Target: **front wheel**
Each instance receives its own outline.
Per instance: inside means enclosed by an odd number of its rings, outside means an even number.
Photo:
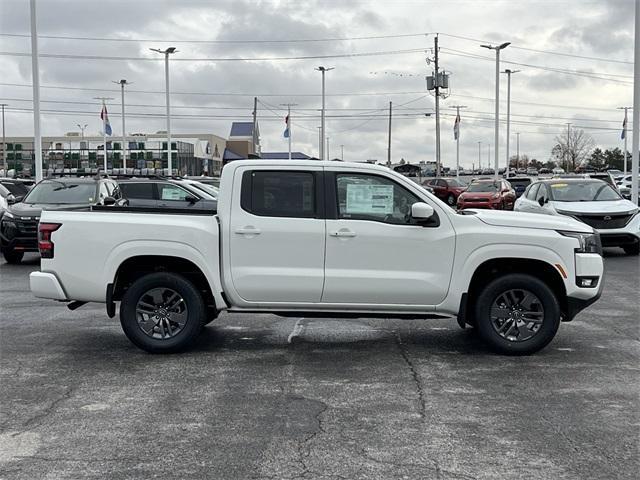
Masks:
[[[184,350],[193,343],[202,330],[205,318],[205,305],[200,293],[192,283],[180,275],[169,273],[152,273],[144,276],[135,281],[123,296],[120,308],[120,318],[122,327],[126,335],[136,346],[150,353],[171,353]]]
[[[454,195],[453,194],[449,194],[447,198],[447,203],[449,206],[454,207],[456,204],[456,199]]]
[[[4,255],[5,261],[9,264],[20,264],[24,256],[24,252],[17,252],[13,250],[8,250],[3,252],[3,257]]]
[[[640,242],[633,245],[628,245],[623,247],[624,250],[626,254],[631,255],[639,255],[640,253]]]
[[[507,274],[490,282],[478,295],[476,305],[476,320],[479,334],[495,352],[510,355],[527,355],[539,351],[551,342],[559,328],[561,312],[557,298],[552,290],[538,278],[525,274]]]

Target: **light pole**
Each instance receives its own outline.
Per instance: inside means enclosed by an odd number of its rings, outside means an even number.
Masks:
[[[167,165],[170,177],[173,173],[172,170],[172,155],[171,140],[170,117],[170,104],[169,71],[169,55],[178,52],[175,47],[170,47],[165,50],[150,48],[150,50],[165,55],[165,73],[166,95],[166,112],[167,144],[168,160]]]
[[[5,108],[9,104],[2,103],[0,105],[2,108],[2,138],[3,154],[3,158],[4,176],[8,176],[8,169],[6,152],[6,148],[5,125]]]
[[[319,66],[316,70],[320,71],[322,75],[322,98],[321,121],[321,139],[323,139],[325,138],[325,73],[334,69],[334,67],[327,68],[323,66]],[[320,160],[324,160],[324,154],[323,141],[321,140],[320,144]]]
[[[42,140],[40,126],[40,87],[39,64],[38,50],[37,31],[36,4],[36,0],[30,0],[30,16],[31,38],[32,77],[33,98],[34,112],[34,151],[36,182],[41,181],[43,177],[42,166]]]
[[[514,70],[506,69],[503,73],[507,74],[508,81],[507,96],[507,121],[506,144],[506,168],[505,172],[507,179],[509,176],[510,152],[510,109],[511,87],[511,76],[512,74],[520,72],[519,70]]]
[[[517,132],[516,135],[517,139],[517,143],[516,168],[516,172],[520,165],[519,162],[519,144],[520,132]]]
[[[80,162],[82,159],[84,140],[84,132],[88,125],[84,123],[84,127],[79,124],[77,124],[78,127],[81,131],[81,135],[80,154],[80,158],[77,165],[78,170],[80,167]]]
[[[496,181],[498,179],[499,161],[499,85],[500,63],[500,51],[510,45],[510,42],[506,42],[496,46],[488,45],[481,45],[481,47],[493,50],[496,52],[496,69],[495,92],[495,131],[494,140],[495,160],[494,162],[495,166],[494,177]]]
[[[327,160],[330,160],[329,140],[330,139],[327,135],[326,140],[326,148]]]
[[[125,117],[125,98],[124,93],[125,89],[125,85],[133,83],[126,80],[127,79],[122,79],[118,81],[112,81],[113,83],[121,85],[121,104],[122,126],[122,155],[123,153],[122,165],[126,174],[126,140]]]
[[[480,141],[478,141],[478,166],[481,171],[481,146],[482,142]]]
[[[491,162],[490,164],[491,150],[491,145],[490,143],[486,146],[488,146],[487,155],[487,164],[489,170],[491,164]],[[495,172],[494,173],[495,175]]]
[[[639,200],[638,190],[639,188],[639,178],[640,162],[639,156],[640,126],[640,33],[640,0],[635,0],[635,19],[634,42],[634,83],[633,106],[633,121],[632,158],[631,173],[632,177],[631,188],[632,202],[637,205]]]
[[[340,145],[341,149],[341,160],[344,161],[344,145],[342,144]]]

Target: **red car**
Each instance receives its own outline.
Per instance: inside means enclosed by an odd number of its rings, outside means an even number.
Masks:
[[[484,179],[482,180],[476,180],[471,183],[465,192],[458,197],[457,206],[460,210],[469,208],[513,210],[516,197],[515,192],[508,182],[504,180]]]
[[[467,187],[465,184],[454,178],[436,178],[423,182],[423,185],[431,188],[436,196],[451,206],[455,206],[459,195],[465,191]]]

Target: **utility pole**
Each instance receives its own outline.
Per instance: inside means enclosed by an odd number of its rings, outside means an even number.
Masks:
[[[168,160],[167,164],[169,176],[173,176],[172,165],[172,156],[171,133],[170,110],[170,98],[169,75],[169,55],[178,52],[175,47],[170,47],[165,50],[155,49],[149,49],[155,52],[163,54],[165,58],[165,85],[166,107],[167,144],[167,156]]]
[[[392,103],[390,100],[389,105],[389,112],[388,133],[388,146],[387,163],[387,167],[389,167],[390,169],[391,163],[391,141],[392,113]]]
[[[459,150],[460,128],[460,108],[467,108],[467,106],[461,105],[455,105],[451,107],[456,109],[457,113],[455,122],[454,127],[454,137],[456,141],[456,177],[459,177]]]
[[[330,138],[327,135],[326,140],[326,148],[327,160],[331,160],[330,158],[329,141]]]
[[[627,172],[627,166],[628,168],[627,161],[627,141],[628,133],[627,135],[628,113],[628,109],[632,109],[634,107],[618,107],[618,109],[624,110],[624,115],[623,128],[622,137],[624,140],[624,146],[623,150],[624,158],[624,165],[623,170],[626,175]]]
[[[519,70],[514,70],[506,69],[503,73],[507,74],[508,81],[507,86],[507,120],[506,143],[506,168],[505,172],[507,179],[509,176],[510,150],[510,110],[511,88],[511,75],[520,72]]]
[[[569,163],[571,155],[570,154],[570,141],[571,143],[570,136],[570,129],[571,123],[567,123],[567,134],[566,155],[566,171],[568,174],[569,170]]]
[[[125,117],[125,97],[124,93],[125,89],[125,85],[133,83],[126,80],[127,79],[122,79],[118,81],[112,81],[113,83],[121,85],[121,105],[122,127],[122,152],[123,156],[122,163],[123,168],[126,174],[126,140]]]
[[[325,73],[334,69],[334,67],[327,68],[323,66],[319,66],[316,70],[320,71],[322,75],[322,98],[321,121],[321,139],[325,139]],[[323,145],[324,141],[320,141],[320,160],[324,160],[325,158]]]
[[[518,132],[516,133],[517,141],[517,153],[516,158],[517,156],[516,163],[516,171],[519,167],[519,144],[520,132]]]
[[[5,124],[5,107],[9,105],[2,102],[0,105],[2,109],[2,138],[3,154],[3,158],[4,176],[8,176],[8,170],[6,150]]]
[[[43,177],[42,148],[42,140],[40,126],[40,87],[39,64],[37,32],[36,0],[30,0],[30,17],[31,39],[32,75],[33,101],[34,109],[34,150],[35,166],[36,182],[41,181]]]
[[[500,51],[510,45],[510,42],[506,42],[498,46],[487,45],[481,45],[481,47],[493,50],[495,50],[496,54],[495,73],[496,77],[495,82],[495,119],[494,146],[495,154],[494,169],[495,167],[494,175],[494,179],[498,181],[499,159],[499,96],[500,88],[499,90],[500,76],[499,78],[500,70]]]
[[[478,141],[478,162],[479,168],[481,171],[481,146],[482,142],[480,141]]]
[[[103,165],[104,172],[106,175],[108,168],[108,156],[107,143],[106,136],[107,138],[106,127],[107,118],[106,103],[107,100],[114,100],[110,97],[94,97],[94,99],[102,101],[103,108],[105,113],[103,120],[103,150],[104,154]]]
[[[319,150],[318,159],[321,160],[322,160],[323,145],[322,132],[322,127],[317,127],[318,129],[318,140]]]
[[[632,202],[637,205],[639,198],[638,192],[639,186],[639,181],[638,177],[640,168],[639,153],[640,129],[640,33],[640,0],[635,0],[635,19],[634,42],[634,85],[633,108],[633,129],[632,152],[632,181],[631,185],[632,195]]]
[[[279,104],[282,106],[286,106],[287,108],[286,129],[288,141],[288,159],[291,160],[292,158],[292,143],[291,120],[291,106],[298,106],[294,103],[286,103],[284,104]]]
[[[434,55],[435,87],[435,102],[436,124],[436,177],[441,177],[441,163],[440,140],[440,116],[439,99],[440,95],[439,66],[439,58],[438,35],[434,36]]]
[[[340,145],[341,149],[341,160],[344,161],[344,145],[342,144]]]
[[[257,97],[254,97],[254,106],[252,114],[253,120],[252,139],[254,154],[256,155],[258,154],[257,149],[257,144],[258,140],[257,133],[257,104],[258,100]]]

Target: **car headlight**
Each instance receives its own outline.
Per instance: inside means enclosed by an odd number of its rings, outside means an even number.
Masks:
[[[2,216],[8,218],[13,218],[11,219],[15,218],[13,214],[11,212],[7,211],[5,211]]]
[[[602,247],[599,233],[584,233],[564,231],[558,231],[561,235],[577,239],[579,243],[579,248],[574,249],[576,253],[594,253],[602,255]]]

